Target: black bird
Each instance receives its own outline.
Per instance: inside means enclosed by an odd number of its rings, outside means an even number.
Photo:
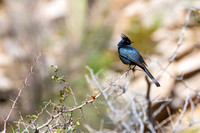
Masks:
[[[151,79],[155,84],[158,87],[160,87],[160,85],[157,81],[148,70],[146,67],[147,65],[144,60],[143,58],[137,50],[133,47],[131,45],[132,42],[130,40],[126,35],[123,34],[121,35],[122,39],[118,44],[118,51],[119,57],[124,64],[128,64],[130,68],[132,64],[133,65],[135,66],[132,69],[133,71],[136,65],[140,67],[140,68],[146,72],[146,73]]]

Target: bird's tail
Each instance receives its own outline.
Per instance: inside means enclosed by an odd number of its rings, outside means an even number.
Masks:
[[[146,73],[151,79],[157,87],[160,87],[160,85],[157,81],[148,70],[145,66],[143,69]]]

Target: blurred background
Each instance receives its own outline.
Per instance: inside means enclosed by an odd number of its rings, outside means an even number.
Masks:
[[[117,45],[121,38],[121,33],[125,34],[134,42],[133,46],[143,55],[150,71],[155,77],[159,77],[161,88],[152,87],[152,91],[151,95],[152,99],[157,98],[172,98],[173,100],[169,106],[172,112],[177,110],[183,106],[184,100],[188,94],[194,99],[198,97],[198,93],[200,77],[200,25],[197,21],[198,14],[192,13],[185,33],[183,42],[178,50],[176,59],[173,62],[163,73],[163,69],[169,62],[171,56],[177,47],[177,42],[181,34],[181,29],[185,22],[185,17],[188,8],[192,7],[196,8],[200,8],[200,0],[170,0],[166,1],[160,0],[109,0],[105,1],[101,0],[16,0],[0,0],[0,122],[2,130],[3,121],[6,117],[12,103],[9,99],[14,99],[20,87],[34,60],[41,51],[43,56],[39,59],[36,73],[30,81],[30,87],[26,87],[17,105],[17,109],[13,113],[10,122],[18,119],[19,110],[23,116],[30,114],[34,114],[39,107],[45,101],[50,99],[57,100],[58,92],[59,88],[51,81],[51,65],[59,65],[59,74],[63,75],[73,90],[79,104],[86,99],[93,93],[93,89],[86,81],[85,76],[88,72],[85,67],[87,65],[93,69],[95,73],[101,71],[100,76],[102,80],[107,81],[107,77],[111,77],[117,74],[121,74],[129,67],[122,64],[118,57],[117,49]],[[101,121],[104,121],[103,128],[113,130],[115,126],[111,119],[107,115],[108,110],[102,96],[96,103],[100,114],[100,118],[93,107],[88,105],[86,109],[84,109],[85,123],[96,130],[99,130]],[[129,90],[133,97],[137,94],[145,95],[146,91],[145,74],[141,71],[136,71],[134,75],[130,73],[131,78]],[[83,125],[78,131],[88,131]],[[177,77],[182,77],[184,82],[177,81]],[[73,101],[69,99],[68,105],[73,105]],[[166,119],[164,118],[157,118],[160,120]]]

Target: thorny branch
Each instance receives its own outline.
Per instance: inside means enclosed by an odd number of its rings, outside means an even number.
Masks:
[[[28,126],[26,126],[25,130],[21,133],[28,132],[28,128],[32,125],[35,126],[32,128],[36,129],[36,127],[35,123],[38,117],[39,118],[41,114],[42,116],[42,114],[47,108],[51,103],[51,100],[46,104],[45,105],[42,109],[41,107],[41,111],[38,113],[36,118],[32,121],[31,122]]]
[[[9,119],[15,107],[18,100],[21,95],[22,92],[25,87],[29,86],[28,83],[29,78],[34,74],[34,69],[36,66],[40,57],[41,57],[41,52],[40,52],[32,66],[31,65],[30,72],[26,77],[21,88],[18,88],[19,91],[17,96],[13,102],[12,106],[5,120],[4,121],[4,128],[2,132],[2,133],[6,133],[6,128],[7,122]]]
[[[113,86],[117,85],[120,80],[128,73],[126,72],[121,76],[113,83],[109,85],[104,89],[100,86],[94,75],[93,70],[88,67],[86,67],[89,71],[93,81],[95,81],[95,83],[98,87],[99,89],[100,87],[100,93],[99,93],[90,100],[87,100],[82,103],[82,104],[77,106],[77,103],[74,95],[70,87],[70,90],[73,96],[76,106],[71,108],[67,107],[65,110],[61,111],[58,113],[54,115],[49,112],[47,113],[51,116],[50,119],[47,120],[47,122],[40,126],[34,126],[34,130],[36,131],[40,131],[41,129],[45,127],[49,127],[49,125],[53,120],[57,118],[63,114],[68,112],[72,112],[79,109],[80,109],[82,113],[83,112],[82,108],[87,104],[95,102],[93,101],[97,99],[98,99],[99,96],[104,95],[104,99],[106,96],[107,100],[108,98],[104,92],[108,90],[111,86]],[[127,129],[128,130],[130,131],[131,129],[129,126],[122,122],[122,126],[123,124]],[[96,109],[96,105],[95,107],[95,108],[98,113],[97,107]],[[111,103],[108,105],[112,106]],[[34,124],[35,120],[34,122],[31,124]],[[122,120],[121,118],[120,120]],[[117,113],[116,114],[117,116]]]

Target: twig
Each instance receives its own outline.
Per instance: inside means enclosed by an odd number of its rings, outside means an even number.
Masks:
[[[189,23],[190,18],[190,14],[191,14],[193,10],[195,13],[196,9],[192,8],[189,8],[187,13],[185,17],[185,21],[184,25],[183,25],[181,30],[181,34],[178,40],[177,45],[175,49],[175,50],[171,56],[169,60],[169,62],[163,69],[162,67],[162,72],[158,75],[157,79],[158,81],[161,77],[166,71],[175,59],[177,55],[179,49],[183,42],[185,31],[186,33],[186,29]]]
[[[75,105],[78,105],[77,102],[76,98],[73,92],[73,91],[69,85],[69,89],[71,93],[74,100]]]
[[[45,105],[37,115],[37,116],[32,122],[31,120],[31,124],[30,123],[22,133],[27,131],[28,129],[28,128],[32,125],[30,124],[34,125],[34,129],[36,132],[37,130],[36,125],[33,124],[35,124],[36,121],[39,117],[44,111],[45,109],[46,111],[46,107],[47,108],[50,103],[51,105],[51,100],[46,104]]]
[[[155,111],[154,110],[153,117],[153,118],[156,117],[167,105],[172,101],[164,103]]]
[[[182,111],[181,112],[181,113],[178,119],[174,125],[173,128],[173,133],[177,130],[178,125],[179,125],[184,114],[185,113],[189,102],[188,103],[189,99],[189,96],[187,96],[186,100],[185,98],[185,103]]]
[[[147,109],[147,114],[149,121],[150,122],[149,127],[151,131],[151,132],[156,133],[156,132],[154,128],[154,120],[152,116],[152,104],[150,98],[150,92],[151,86],[151,82],[149,81],[147,76],[145,76],[145,77],[147,84],[147,88],[146,99],[148,104]]]
[[[136,108],[136,104],[134,100],[133,100],[131,96],[128,92],[127,90],[125,93],[125,94],[127,97],[130,102],[131,100],[131,107],[132,113],[140,125],[140,132],[143,133],[144,131],[144,124],[142,120],[137,112]]]
[[[127,71],[119,78],[112,84],[112,83],[109,85],[103,90],[103,89],[100,85],[96,79],[96,78],[92,69],[87,66],[86,67],[89,71],[91,75],[91,77],[94,82],[96,86],[100,91],[99,95],[98,93],[96,97],[97,99],[101,94],[105,97],[104,98],[106,101],[111,111],[115,114],[118,119],[119,123],[120,121],[121,123],[124,127],[125,129],[126,127],[126,130],[130,132],[131,130],[130,126],[124,122],[123,121],[121,117],[118,113],[114,108],[111,102],[112,101],[109,101],[108,95],[104,92],[106,91],[112,86],[118,85],[117,84],[121,78],[122,79],[126,74],[127,76],[128,71]]]
[[[49,127],[47,126],[56,118],[57,118],[63,114],[63,113],[72,112],[78,109],[82,110],[82,109],[85,105],[89,103],[93,103],[95,99],[96,100],[101,94],[104,94],[105,97],[105,93],[104,92],[108,90],[110,87],[114,85],[115,86],[120,80],[121,79],[125,76],[127,72],[125,72],[122,76],[117,79],[113,84],[108,85],[108,87],[107,87],[103,90],[101,86],[100,86],[97,81],[96,82],[96,86],[97,84],[99,88],[100,87],[101,89],[100,93],[99,93],[95,96],[96,97],[89,100],[84,101],[81,105],[75,107],[69,108],[60,112],[55,115],[52,114],[47,111],[47,113],[51,116],[49,120],[47,120],[47,122],[42,125],[38,127],[37,128],[38,131],[43,128],[45,127]],[[90,67],[85,67],[90,71],[91,76],[93,80],[96,80],[96,76],[95,78],[93,71],[91,70],[93,69],[88,68]],[[123,124],[128,130],[129,131],[130,131],[130,127],[126,125],[126,124],[122,122],[122,126]],[[120,117],[119,114],[118,116]],[[121,122],[121,119],[120,120]]]
[[[170,116],[157,125],[155,127],[156,130],[161,129],[162,126],[163,128],[163,125],[167,124],[170,120],[171,122],[173,117],[174,119],[175,115],[170,115]]]
[[[2,132],[2,133],[6,133],[6,128],[7,122],[9,119],[12,113],[19,98],[20,97],[23,90],[27,85],[28,87],[28,79],[35,73],[33,71],[37,64],[39,59],[41,56],[41,52],[40,52],[36,59],[35,60],[35,61],[31,67],[30,69],[30,73],[28,74],[23,82],[23,84],[21,88],[18,88],[19,91],[17,96],[13,102],[12,106],[5,120],[4,121],[4,128]]]
[[[100,114],[97,107],[93,101],[92,104],[93,104],[96,111],[99,117],[100,117]]]

